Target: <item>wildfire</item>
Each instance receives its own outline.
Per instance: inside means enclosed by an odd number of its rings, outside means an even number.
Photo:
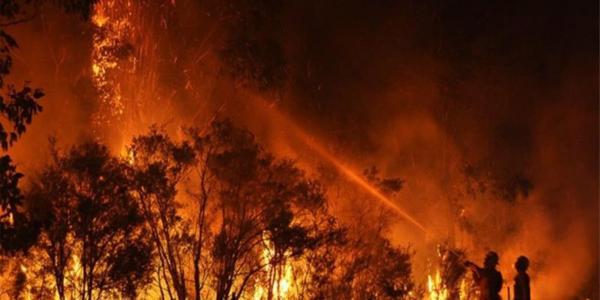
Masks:
[[[93,17],[92,15],[92,23],[97,26],[99,27],[103,27],[107,22],[109,19],[110,18],[102,13],[104,12],[98,11],[97,12]]]
[[[170,100],[177,93],[171,90],[171,86],[166,87],[160,83],[160,64],[167,60],[171,64],[177,61],[177,57],[167,59],[162,53],[161,43],[170,37],[167,33],[167,21],[170,11],[175,5],[175,1],[100,0],[94,7],[91,21],[94,28],[90,70],[90,74],[98,99],[98,107],[93,116],[93,124],[99,138],[107,142],[113,150],[120,150],[130,137],[146,129],[152,124],[161,124],[172,119]],[[155,109],[158,105],[163,109]]]
[[[292,265],[286,260],[284,264],[281,268],[274,267],[272,263],[271,263],[275,254],[274,247],[272,243],[267,238],[263,238],[263,242],[265,246],[261,254],[262,263],[266,266],[265,271],[266,274],[272,274],[275,279],[271,287],[271,291],[272,299],[288,299],[292,294],[292,290],[293,274]],[[268,299],[269,291],[269,284],[265,285],[258,285],[253,296],[254,300]]]
[[[428,280],[427,284],[428,290],[428,300],[447,300],[449,297],[449,292],[445,287],[443,283],[441,275],[439,269],[432,275],[428,275]]]
[[[122,60],[126,58],[127,46],[126,42],[131,27],[127,14],[115,12],[131,5],[130,1],[120,1],[108,0],[106,1],[100,1],[94,8],[94,13],[92,17],[92,22],[95,27],[95,31],[93,37],[93,47],[91,61],[92,80],[98,92],[100,102],[103,106],[99,114],[95,116],[97,125],[105,124],[110,122],[109,118],[119,118],[123,115],[125,107],[122,99],[120,82],[111,73],[115,72],[120,67]]]
[[[463,300],[472,299],[468,296],[471,295],[471,288],[469,285],[468,278],[462,278],[459,283],[457,292],[452,297],[451,294],[452,294],[450,290],[444,283],[440,270],[436,270],[433,274],[429,274],[427,278],[427,300],[447,300],[452,299]]]
[[[130,165],[134,165],[135,161],[135,157],[133,152],[130,148],[126,147],[122,147],[120,153],[121,158]]]
[[[82,269],[81,262],[79,256],[75,255],[73,257],[73,264],[71,268],[69,269],[68,274],[69,274],[77,278],[81,277],[82,275]]]

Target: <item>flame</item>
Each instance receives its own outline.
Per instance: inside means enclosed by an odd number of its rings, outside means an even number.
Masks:
[[[101,1],[95,5],[93,14],[91,19],[95,29],[93,36],[93,46],[91,60],[92,81],[99,95],[100,104],[104,106],[95,118],[96,125],[100,125],[110,123],[110,118],[119,118],[123,115],[125,107],[122,99],[120,82],[115,77],[110,75],[119,68],[121,57],[114,53],[120,51],[131,27],[126,14],[122,14],[114,13],[114,11],[131,5],[130,1],[123,1],[108,0]]]
[[[466,300],[469,294],[469,286],[466,280],[462,279],[464,280],[461,280],[459,288],[460,295],[459,296],[460,300]]]
[[[99,27],[103,27],[109,20],[109,17],[103,14],[102,12],[98,11],[97,12],[93,17],[92,15],[92,23],[97,26]]]
[[[292,287],[293,279],[293,272],[291,263],[287,259],[282,268],[280,278],[276,280],[272,287],[271,294],[273,295],[273,299],[288,299],[293,293]],[[274,255],[274,247],[268,238],[262,238],[265,246],[261,253],[262,262],[265,266],[265,273],[270,274],[273,270],[273,265],[270,263]],[[255,290],[253,297],[254,300],[266,299],[268,295],[268,283],[267,286],[259,285]],[[285,257],[290,256],[286,252]]]
[[[100,0],[94,7],[91,20],[94,27],[90,70],[90,74],[98,99],[98,106],[92,117],[93,128],[97,136],[113,150],[118,151],[128,142],[130,137],[145,131],[152,124],[163,124],[171,121],[173,117],[171,101],[177,92],[160,85],[161,71],[160,64],[165,58],[161,53],[161,43],[170,38],[166,30],[171,8],[175,6],[175,2],[163,3],[157,6],[155,1],[121,0]],[[172,62],[178,61],[175,54]]]
[[[70,271],[71,274],[80,275],[82,274],[82,269],[81,262],[79,256],[75,255],[73,255],[73,265]]]
[[[23,288],[23,295],[22,293],[23,298],[21,299],[31,300],[33,299],[32,292],[32,287],[28,279],[26,281]],[[21,263],[20,265],[19,263],[19,268],[22,273],[25,274],[26,278],[29,277],[28,268],[28,267]]]
[[[77,287],[78,283],[80,283],[83,277],[83,269],[81,263],[80,257],[76,254],[75,253],[72,257],[72,263],[67,269],[65,273],[65,278],[79,289],[82,287]]]
[[[428,280],[427,284],[428,292],[428,300],[449,300],[449,293],[448,289],[444,285],[441,276],[440,271],[438,270],[432,275],[428,275]]]
[[[125,146],[124,146],[122,147],[121,148],[120,155],[123,160],[128,164],[130,165],[134,165],[135,161],[135,157],[133,152],[132,149],[129,148]]]
[[[440,270],[439,270],[427,276],[427,300],[449,300],[449,299],[466,300],[470,299],[468,296],[472,294],[468,279],[463,277],[460,281],[457,294],[451,296],[451,292],[448,288],[444,283]]]

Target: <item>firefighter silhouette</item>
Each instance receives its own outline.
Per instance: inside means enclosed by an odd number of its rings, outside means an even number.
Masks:
[[[519,256],[514,266],[518,273],[514,278],[514,300],[530,300],[530,280],[527,271],[529,264],[528,258],[524,256]]]
[[[491,251],[486,254],[483,267],[480,267],[468,260],[465,264],[473,273],[473,278],[479,288],[480,294],[480,300],[497,300],[501,299],[499,294],[502,288],[503,281],[502,274],[495,268],[498,264],[499,260],[498,254],[492,251]]]

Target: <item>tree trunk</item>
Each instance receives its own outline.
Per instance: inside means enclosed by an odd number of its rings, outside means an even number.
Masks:
[[[200,274],[199,261],[199,257],[195,257],[194,260],[194,278],[195,296],[195,300],[200,300]]]

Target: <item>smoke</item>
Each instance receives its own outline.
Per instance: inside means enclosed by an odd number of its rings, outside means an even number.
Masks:
[[[291,74],[290,100],[283,107],[327,140],[333,140],[337,154],[352,158],[357,165],[377,165],[389,176],[402,176],[407,182],[397,201],[432,226],[441,238],[453,239],[474,257],[481,257],[490,248],[502,253],[502,270],[509,283],[514,273],[511,266],[518,255],[529,255],[533,263],[534,296],[546,299],[560,299],[598,293],[592,280],[597,277],[598,246],[598,138],[597,69],[597,33],[594,25],[593,4],[553,5],[492,3],[444,4],[406,4],[387,2],[370,5],[360,0],[341,5],[335,2],[303,4],[290,8],[288,46]],[[411,227],[401,222],[393,237],[402,244],[416,244],[417,251],[429,256],[421,241],[408,232]],[[561,281],[571,283],[568,289],[556,283]],[[562,272],[569,265],[577,271]]]
[[[55,135],[62,144],[71,144],[100,130],[106,131],[108,143],[118,153],[131,135],[143,132],[153,123],[164,124],[174,136],[182,125],[204,126],[217,112],[251,129],[269,150],[296,159],[300,165],[316,173],[322,160],[290,126],[297,126],[312,135],[309,143],[316,143],[358,171],[375,164],[385,176],[401,177],[406,183],[394,200],[421,222],[427,224],[435,235],[426,237],[407,222],[398,219],[388,236],[397,243],[415,248],[417,279],[423,280],[437,242],[447,239],[466,250],[472,260],[480,260],[489,248],[501,253],[501,271],[511,283],[513,262],[519,254],[530,257],[534,298],[561,299],[597,293],[598,259],[598,96],[596,3],[565,4],[463,1],[440,4],[436,1],[301,1],[295,2],[259,1],[266,5],[274,3],[267,25],[244,31],[195,0],[178,1],[138,1],[131,25],[137,30],[129,37],[137,67],[127,67],[119,76],[127,106],[122,121],[96,128],[91,120],[101,110],[90,74],[94,26],[48,6],[36,20],[11,28],[21,46],[12,78],[16,83],[28,80],[46,90],[43,112],[12,151],[23,172],[33,171],[44,162],[47,136]],[[228,39],[242,34],[245,41],[277,43],[285,62],[285,84],[276,86],[276,93],[268,89],[268,81],[261,81],[262,90],[243,84],[232,74],[223,55]],[[260,78],[278,72],[268,72],[269,64],[259,69]]]

